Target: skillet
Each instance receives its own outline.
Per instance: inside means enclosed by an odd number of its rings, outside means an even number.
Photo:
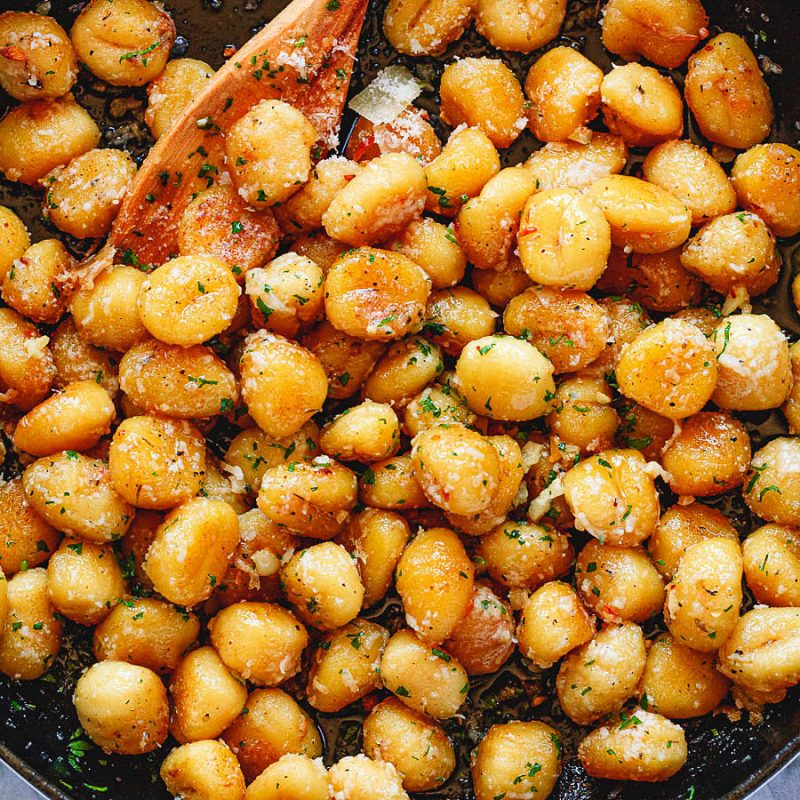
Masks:
[[[443,788],[423,795],[432,800],[473,800],[468,778],[469,754],[492,724],[516,718],[543,719],[559,729],[564,747],[564,770],[551,798],[560,800],[742,800],[800,751],[800,686],[782,704],[767,707],[763,723],[753,727],[745,717],[736,723],[721,715],[685,722],[690,757],[685,769],[664,784],[622,784],[588,778],[576,758],[576,747],[582,732],[551,702],[553,671],[533,674],[514,658],[499,674],[474,680],[463,718],[449,720],[446,727],[458,750],[458,768]],[[24,684],[0,678],[0,756],[48,797],[57,800],[168,800],[157,771],[170,743],[155,753],[135,758],[103,755],[80,731],[70,698],[81,669],[92,662],[91,637],[78,626],[67,622],[65,646],[44,679]],[[794,0],[704,0],[714,33],[724,29],[742,34],[762,61],[775,103],[776,121],[771,139],[798,146],[800,138],[800,20]],[[173,55],[201,58],[218,68],[226,46],[238,46],[285,5],[287,0],[166,0],[180,32]],[[382,35],[380,21],[385,0],[371,0],[359,48],[359,65],[354,72],[352,91],[358,91],[387,63],[407,63],[429,87],[418,102],[429,109],[440,136],[447,134],[437,117],[435,88],[443,65],[457,55],[492,55],[494,50],[471,29],[440,58],[406,59],[394,53]],[[145,90],[110,88],[83,72],[75,93],[103,129],[102,147],[127,147],[140,161],[152,141],[143,122]],[[595,0],[571,0],[562,36],[550,45],[574,43],[605,70],[612,62],[601,46],[597,22],[600,3]],[[793,340],[800,334],[800,321],[792,307],[789,289],[791,277],[800,265],[798,237],[782,244],[785,264],[781,280],[755,308],[773,316]],[[321,721],[327,763],[360,750],[360,722],[366,712],[359,705]],[[39,198],[24,187],[0,180],[0,203],[14,209],[27,224],[34,240],[62,235],[40,217]],[[0,0],[0,9],[31,10],[52,14],[68,29],[83,3],[64,0]],[[754,450],[784,428],[778,413],[742,415],[752,436]],[[746,508],[735,498],[722,498],[719,503],[743,533],[754,528]],[[378,618],[394,630],[402,614],[392,599],[366,616]],[[503,55],[521,79],[540,53]],[[512,164],[526,156],[536,144],[525,133],[505,157]],[[67,246],[80,257],[90,244],[67,238]],[[8,478],[20,471],[11,457],[0,469]],[[349,112],[342,123],[343,138],[355,122]],[[9,99],[0,93],[0,114],[4,113]],[[689,120],[688,132],[698,140]]]

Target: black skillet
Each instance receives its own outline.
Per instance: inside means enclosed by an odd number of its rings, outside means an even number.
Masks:
[[[785,702],[767,709],[763,724],[733,723],[722,715],[685,723],[689,747],[689,763],[674,779],[662,784],[620,784],[588,778],[575,757],[575,748],[582,731],[567,720],[555,703],[532,704],[533,697],[552,697],[552,671],[535,675],[514,661],[498,675],[474,681],[463,719],[450,720],[446,727],[458,746],[459,762],[455,775],[443,788],[425,797],[472,799],[468,776],[469,754],[491,724],[515,718],[544,718],[560,730],[564,746],[564,771],[552,797],[559,800],[742,800],[800,751],[800,690],[793,690]],[[89,636],[77,626],[68,625],[68,641],[46,678],[30,683],[0,682],[0,756],[47,796],[61,800],[159,800],[168,798],[156,773],[170,743],[156,753],[137,758],[106,756],[91,746],[81,732],[70,700],[76,677],[92,660]],[[796,145],[800,139],[800,6],[796,0],[704,0],[713,29],[738,31],[764,60],[776,108],[774,139]],[[225,45],[239,45],[286,4],[281,0],[167,0],[180,34],[174,53],[205,59],[215,67],[221,65]],[[142,120],[144,91],[111,89],[84,73],[75,93],[103,128],[102,146],[126,147],[141,158],[151,141]],[[354,81],[356,91],[388,62],[408,63],[418,76],[435,88],[443,64],[458,54],[492,54],[492,50],[472,29],[442,57],[410,60],[395,55],[383,38],[379,21],[384,0],[374,0],[365,24]],[[589,0],[570,0],[568,18],[558,43],[575,43],[606,70],[612,63],[600,44],[597,23],[599,3]],[[326,762],[360,751],[360,706],[320,722],[326,741]],[[787,262],[782,279],[761,305],[796,339],[800,326],[789,300],[788,284],[795,265],[796,240],[783,244]],[[14,208],[27,223],[35,240],[60,234],[40,218],[39,199],[25,188],[0,181],[0,203]],[[0,8],[50,12],[68,29],[82,4],[53,0],[0,0]],[[760,414],[746,419],[755,446],[781,429],[778,415]],[[753,526],[746,512],[735,500],[724,500],[727,512],[744,533]],[[394,629],[400,623],[397,606],[392,602],[372,613]],[[536,54],[503,56],[522,79]],[[535,144],[526,133],[508,156],[512,163],[527,154]],[[419,101],[435,113],[437,98],[431,88]],[[76,255],[85,251],[86,243],[67,242]],[[346,132],[353,121],[347,117],[342,129]],[[8,100],[0,97],[0,114]]]

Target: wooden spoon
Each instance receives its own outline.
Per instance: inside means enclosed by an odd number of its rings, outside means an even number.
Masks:
[[[339,126],[368,0],[294,0],[229,59],[179,119],[155,144],[143,163],[123,201],[105,246],[93,257],[84,262],[77,276],[77,285],[90,285],[100,272],[116,261],[142,266],[160,265],[178,253],[177,228],[185,207],[195,193],[208,187],[225,173],[223,132],[262,99],[280,98],[302,111],[313,122],[320,136],[318,154],[322,154],[336,145]]]

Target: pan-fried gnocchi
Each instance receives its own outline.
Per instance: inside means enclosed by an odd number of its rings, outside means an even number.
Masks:
[[[93,662],[74,685],[76,724],[103,753],[133,756],[160,750],[158,774],[171,797],[199,800],[400,800],[457,784],[480,800],[544,800],[568,779],[661,782],[678,773],[691,755],[683,721],[739,707],[757,715],[800,682],[800,350],[783,299],[800,309],[800,285],[782,241],[800,232],[800,151],[776,140],[771,88],[784,79],[754,41],[716,27],[699,0],[603,0],[596,15],[606,54],[579,39],[566,0],[388,0],[377,24],[412,74],[392,84],[393,102],[363,109],[341,149],[321,135],[319,99],[347,89],[337,44],[322,63],[305,61],[318,45],[301,29],[277,60],[222,66],[258,80],[265,95],[225,99],[213,117],[191,121],[205,136],[189,175],[162,173],[145,199],[156,215],[174,184],[193,182],[176,215],[173,245],[151,264],[116,240],[115,219],[148,170],[124,145],[129,131],[146,127],[164,149],[197,96],[212,92],[219,54],[187,59],[170,12],[151,0],[94,0],[46,13],[0,13],[0,86],[11,100],[0,126],[0,174],[13,188],[0,212],[0,462],[0,672],[10,680],[35,680],[69,663],[70,626],[85,628]],[[326,25],[339,23],[347,2],[315,0]],[[89,282],[79,259],[99,250],[102,267]],[[295,108],[281,89],[296,78],[305,101]],[[106,93],[110,128],[94,118]]]

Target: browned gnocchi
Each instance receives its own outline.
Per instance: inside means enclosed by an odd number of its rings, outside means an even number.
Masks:
[[[552,791],[561,771],[562,747],[558,734],[553,728],[539,721],[515,721],[492,726],[478,747],[472,767],[473,781],[477,800],[493,800],[496,796],[520,793],[546,798]]]
[[[659,714],[634,708],[630,713],[620,712],[618,719],[591,732],[579,746],[579,755],[581,762],[588,773],[595,777],[643,782],[665,781],[683,767],[687,758],[687,742],[682,728]]]
[[[623,57],[627,61],[636,61],[641,56],[660,66],[674,68],[683,63],[699,42],[708,36],[708,18],[700,0],[647,0],[610,0],[605,6],[602,24],[603,43],[608,50]]]
[[[667,589],[664,611],[666,624],[677,641],[701,652],[712,652],[718,649],[731,634],[738,620],[738,611],[742,602],[742,556],[739,542],[719,537],[710,537],[687,548]]]
[[[224,732],[222,738],[237,758],[247,782],[253,782],[268,767],[288,754],[305,755],[309,760],[318,758],[322,752],[322,742],[318,729],[307,713],[290,695],[279,689],[268,688],[251,691],[242,712]]]
[[[451,636],[470,608],[474,584],[473,565],[458,537],[452,531],[443,528],[422,531],[409,543],[397,565],[396,587],[405,611],[407,624],[426,642],[439,643]]]
[[[325,312],[332,325],[345,333],[362,339],[389,340],[418,331],[422,323],[426,301],[430,292],[431,282],[424,270],[408,258],[398,253],[370,248],[357,248],[342,255],[328,272],[325,283]]]
[[[789,237],[800,231],[800,209],[797,198],[800,181],[800,154],[796,149],[782,143],[770,143],[755,146],[738,156],[731,173],[731,180],[741,207],[760,215],[776,236]]]
[[[671,419],[682,419],[700,411],[717,389],[718,375],[718,362],[713,345],[696,326],[686,321],[669,318],[644,330],[623,351],[616,369],[616,376],[622,393],[654,412]]]
[[[27,184],[35,184],[54,169],[91,150],[98,145],[100,138],[99,128],[87,111],[77,103],[71,94],[67,94],[55,100],[37,100],[20,104],[7,113],[0,123],[0,140],[3,144],[0,154],[0,170],[8,180],[17,181]]]
[[[71,29],[71,39],[79,59],[100,79],[119,86],[141,86],[155,78],[163,71],[176,37],[175,26],[170,16],[162,9],[148,0],[121,0],[108,9],[102,0],[91,0],[83,9]]]
[[[600,107],[600,95],[603,73],[594,63],[571,47],[559,46],[548,51],[534,63],[527,75],[525,83],[525,93],[530,103],[527,109],[528,126],[537,139],[546,142],[574,139],[582,137],[586,125],[596,117]]]
[[[57,167],[41,180],[46,192],[43,207],[44,214],[62,231],[78,238],[101,237],[108,233],[119,206],[136,171],[136,165],[128,153],[113,149],[95,149],[74,158],[65,167]]]
[[[407,707],[394,698],[390,697],[378,704],[364,721],[364,751],[371,758],[393,764],[402,777],[403,788],[409,791],[425,791],[435,789],[446,781],[455,768],[456,760],[453,746],[443,729],[430,718]]]
[[[81,726],[87,734],[104,752],[129,755],[143,754],[158,749],[167,738],[168,730],[169,706],[165,687],[157,675],[146,667],[115,661],[102,661],[92,665],[78,680],[73,699]]]
[[[51,17],[39,14],[7,11],[0,15],[0,41],[2,45],[0,52],[0,86],[16,100],[25,101],[56,98],[65,95],[72,87],[77,77],[78,68],[77,57],[66,31]]]
[[[508,147],[519,135],[526,124],[523,93],[518,81],[511,70],[502,61],[485,58],[462,58],[449,65],[442,75],[440,86],[440,110],[443,121],[454,127],[464,124],[481,129],[496,147]]]
[[[685,88],[686,101],[702,133],[713,142],[733,148],[745,149],[762,142],[769,132],[773,117],[772,99],[755,57],[743,38],[733,33],[722,33],[710,40],[689,59]]]
[[[620,135],[628,145],[639,147],[653,146],[662,142],[679,138],[683,132],[683,103],[680,93],[670,79],[660,74],[656,69],[635,63],[631,63],[613,68],[603,79],[600,88],[603,118],[610,132]]]
[[[624,622],[618,625],[606,624],[588,642],[572,652],[561,662],[556,681],[556,689],[562,709],[575,723],[587,725],[608,714],[618,711],[635,692],[644,669],[646,658],[645,643],[641,628],[632,622]]]
[[[400,800],[457,785],[480,800],[545,798],[580,773],[589,780],[664,781],[683,768],[689,751],[681,720],[747,709],[754,720],[800,681],[800,348],[775,293],[785,291],[800,310],[800,284],[782,240],[800,231],[800,152],[769,138],[779,67],[733,32],[714,35],[700,0],[607,0],[601,9],[569,9],[566,0],[387,0],[369,58],[402,54],[350,103],[357,117],[338,148],[330,133],[350,78],[349,50],[329,33],[359,10],[320,0],[291,36],[255,55],[200,48],[210,63],[188,58],[171,15],[155,0],[90,0],[53,16],[75,20],[69,35],[49,15],[11,11],[0,14],[0,86],[13,100],[0,125],[0,166],[8,208],[0,206],[0,516],[0,672],[11,681],[71,678],[71,626],[84,626],[94,663],[78,679],[72,699],[82,731],[105,754],[136,756],[162,748],[160,777],[169,794],[191,800]],[[206,117],[194,113],[222,81],[247,79]],[[126,141],[146,127],[158,143],[149,162]],[[190,171],[152,171],[169,147]],[[151,241],[150,222],[172,213],[165,241]],[[596,22],[606,54],[577,35]],[[545,703],[552,726],[531,719]],[[180,155],[187,131],[200,146]]]

